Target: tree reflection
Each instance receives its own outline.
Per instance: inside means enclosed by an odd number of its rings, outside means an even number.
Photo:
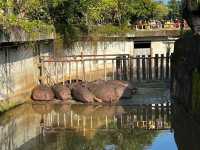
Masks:
[[[84,149],[91,150],[95,149],[100,150],[105,148],[105,146],[112,145],[119,149],[142,149],[146,146],[149,145],[159,132],[159,130],[168,129],[172,128],[169,120],[171,111],[169,106],[158,105],[154,106],[149,105],[145,106],[115,106],[73,105],[47,104],[34,104],[32,105],[28,105],[22,106],[1,117],[0,125],[3,127],[0,136],[0,150],[10,150],[14,149],[25,150],[75,150]]]

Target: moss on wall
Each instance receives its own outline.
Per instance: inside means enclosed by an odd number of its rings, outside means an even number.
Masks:
[[[30,97],[30,92],[17,96],[9,98],[11,99],[1,100],[0,103],[0,115],[5,112],[11,109],[16,107],[17,106],[27,102],[31,100]]]

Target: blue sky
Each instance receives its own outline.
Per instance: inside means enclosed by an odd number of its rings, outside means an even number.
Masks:
[[[166,3],[170,0],[161,0],[162,1],[165,3]],[[157,0],[159,1],[161,1],[159,0]]]

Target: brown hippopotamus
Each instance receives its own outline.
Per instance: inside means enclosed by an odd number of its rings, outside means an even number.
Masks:
[[[71,91],[68,86],[67,88],[67,85],[57,84],[55,85],[54,85],[52,89],[53,89],[54,92],[57,99],[62,100],[67,100],[71,99]]]
[[[72,86],[72,92],[71,90],[73,98],[79,101],[86,103],[90,103],[94,102],[94,100],[95,96],[88,90],[89,89],[84,86],[85,85],[80,84],[76,84]]]
[[[131,83],[124,81],[117,80],[109,81],[105,81],[99,80],[97,81],[91,82],[87,84],[88,89],[96,96],[96,98],[100,99],[104,102],[113,102],[117,101],[122,98],[131,98],[131,97],[134,93],[135,95],[136,89]]]
[[[119,85],[126,88],[124,89],[126,90],[132,90],[128,92],[132,92],[130,93],[135,94],[137,91],[137,89],[131,82],[119,80],[110,80],[106,82],[109,84],[111,84],[117,86],[118,85],[119,87]]]
[[[54,99],[55,97],[55,95],[52,89],[49,87],[45,85],[39,85],[35,87],[32,92],[32,99],[35,100],[49,101]]]

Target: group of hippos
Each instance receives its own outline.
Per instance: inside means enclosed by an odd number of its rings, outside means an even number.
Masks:
[[[104,103],[111,103],[119,101],[121,99],[126,99],[130,98],[136,93],[137,89],[131,82],[118,80],[102,81],[104,80],[96,80],[98,81],[86,82],[78,82],[70,84],[67,83],[67,82],[63,84],[63,83],[56,84],[50,87],[51,86],[43,85],[39,85],[33,89],[32,94],[32,99],[38,101],[51,101],[56,99],[65,101],[73,99],[80,102],[85,103],[91,103],[95,102]]]

